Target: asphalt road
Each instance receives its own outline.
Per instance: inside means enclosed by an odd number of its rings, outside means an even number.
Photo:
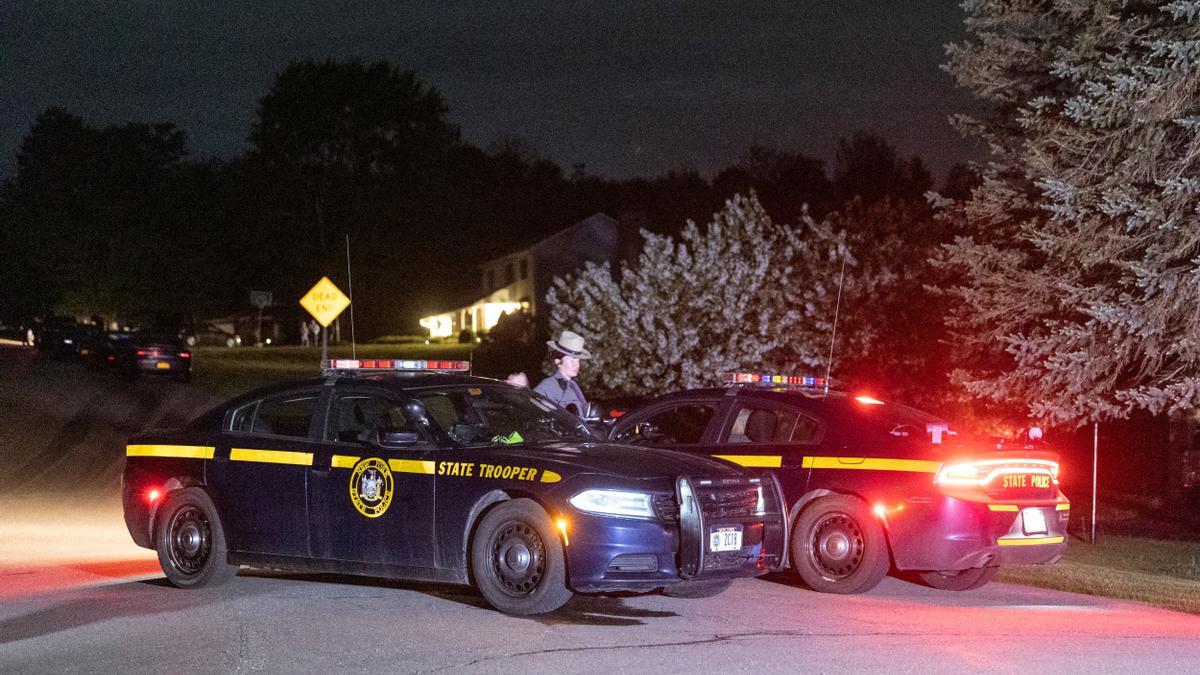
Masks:
[[[397,672],[716,672],[1024,672],[1194,672],[1200,659],[1200,617],[1093,597],[1001,584],[965,593],[940,592],[891,577],[869,594],[847,597],[815,594],[787,578],[742,580],[716,599],[684,600],[655,595],[575,598],[555,614],[532,618],[510,617],[491,610],[468,588],[322,575],[297,575],[247,570],[221,588],[187,591],[166,587],[151,552],[133,546],[124,530],[117,495],[124,437],[142,428],[178,423],[213,402],[196,388],[170,382],[140,381],[131,385],[73,364],[38,360],[21,348],[0,346],[0,460],[5,468],[0,473],[0,672],[190,672],[354,670]]]

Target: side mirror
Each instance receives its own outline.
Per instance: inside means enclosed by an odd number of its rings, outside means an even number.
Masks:
[[[405,416],[408,420],[422,424],[428,424],[427,414],[424,406],[420,401],[412,400],[405,403],[403,407]]]
[[[378,445],[390,447],[409,445],[416,443],[420,440],[420,433],[409,431],[380,431],[377,436]]]
[[[589,403],[587,405],[582,417],[587,422],[597,422],[601,420],[599,408],[595,403]]]
[[[644,421],[636,424],[633,430],[633,437],[635,444],[638,440],[645,442],[654,442],[662,438],[662,435],[653,423]]]

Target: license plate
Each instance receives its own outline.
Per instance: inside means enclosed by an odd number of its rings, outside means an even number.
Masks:
[[[1040,508],[1027,508],[1022,511],[1023,529],[1024,533],[1028,535],[1037,534],[1046,534],[1047,528],[1044,513]]]
[[[717,528],[710,532],[710,544],[709,549],[713,552],[736,551],[742,549],[742,531],[740,526],[730,526]]]
[[[156,368],[159,369],[169,369],[171,365],[167,362],[159,362],[157,363],[156,364]]]

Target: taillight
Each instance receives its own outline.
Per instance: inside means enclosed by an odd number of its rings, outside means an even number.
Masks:
[[[1019,475],[1047,476],[1053,484],[1058,485],[1059,464],[1055,461],[1035,459],[998,459],[950,463],[943,465],[935,477],[935,483],[946,485],[981,486],[989,485],[993,480],[1004,476]]]
[[[144,350],[137,350],[136,353],[137,356],[146,356],[147,352]]]
[[[182,358],[187,359],[191,356],[189,352],[180,352],[179,355]]]

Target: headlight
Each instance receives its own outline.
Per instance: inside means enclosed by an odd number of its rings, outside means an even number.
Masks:
[[[629,492],[613,490],[595,489],[584,491],[572,497],[569,501],[574,507],[582,511],[599,514],[619,516],[649,518],[656,517],[653,509],[651,496],[645,493]]]

